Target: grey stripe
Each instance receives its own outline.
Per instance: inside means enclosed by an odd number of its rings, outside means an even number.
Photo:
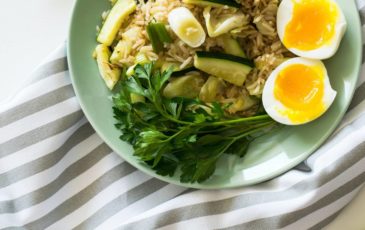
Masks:
[[[60,118],[55,121],[49,123],[23,134],[0,145],[0,158],[11,154],[41,141],[55,135],[60,133],[71,127],[76,123],[82,118],[83,118],[83,114],[81,110],[72,113],[64,117]]]
[[[23,227],[7,227],[5,228],[0,228],[0,230],[34,230],[32,229],[27,229]]]
[[[84,189],[80,192],[73,196],[53,210],[46,215],[35,221],[28,224],[23,227],[26,229],[44,229],[49,226],[76,210],[87,202],[94,197],[103,190],[116,181],[128,175],[137,170],[125,162],[123,162],[106,173]]]
[[[24,195],[14,200],[4,201],[0,202],[0,214],[5,213],[14,213],[22,210],[39,203],[47,199],[52,195],[58,191],[61,187],[69,182],[91,167],[104,157],[111,152],[110,148],[106,144],[101,144],[92,151],[82,158],[69,166],[65,164],[63,171],[55,180],[48,184],[30,193]],[[66,151],[62,157],[68,152]],[[54,157],[58,159],[58,156]]]
[[[58,73],[63,72],[68,70],[67,59],[67,57],[63,57],[56,59],[46,63],[38,67],[36,71],[32,74],[33,78],[33,81],[30,83],[33,83],[47,77]]]
[[[187,189],[180,194],[177,196],[179,196],[191,193],[199,190],[197,189],[189,188]]]
[[[99,225],[112,216],[135,202],[142,199],[147,196],[159,190],[168,184],[157,179],[151,179],[146,182],[136,187],[121,195],[109,203],[99,210],[93,215],[73,229],[77,230],[88,229],[92,229]],[[153,201],[150,201],[145,205],[151,207],[158,204],[153,204],[152,205]],[[172,197],[166,197],[166,201],[171,198]],[[144,209],[148,209],[146,206]]]
[[[343,208],[339,210],[330,216],[323,220],[317,224],[311,227],[309,230],[317,230],[315,229],[321,230],[325,227],[327,226],[335,220],[338,216],[344,209],[345,208]]]
[[[348,110],[349,111],[356,107],[358,105],[363,101],[365,100],[365,81],[361,86],[356,89],[358,90],[356,90],[353,98]]]
[[[40,158],[25,164],[2,174],[0,174],[0,189],[28,177],[50,168],[56,164],[75,146],[96,132],[91,127],[88,123],[81,127],[75,132],[56,150]],[[0,214],[2,211],[2,206],[0,201]]]
[[[81,159],[68,167],[66,165],[64,170],[59,177],[50,183],[39,189],[14,200],[3,202],[0,206],[4,205],[5,212],[0,214],[9,213],[14,213],[23,210],[39,203],[48,199],[58,191],[65,185],[90,168],[97,163],[106,156],[111,153],[110,148],[104,144],[102,144],[95,149],[86,156]]]
[[[8,110],[0,114],[0,128],[5,126],[11,123],[30,115],[47,108],[51,106],[66,100],[74,96],[75,96],[73,89],[71,85],[67,85],[60,88],[39,97],[33,99]]]
[[[306,172],[307,173],[312,172],[312,170],[308,165],[307,160],[304,161],[295,167],[294,169],[302,172]]]
[[[318,210],[336,201],[354,190],[364,183],[365,179],[365,171],[362,174],[356,177],[352,180],[346,183],[339,188],[333,191],[323,198],[319,200],[313,204],[307,207],[297,211],[292,212],[288,214],[282,215],[266,218],[260,219],[242,224],[226,228],[223,229],[228,230],[251,229],[272,229],[283,228],[301,219],[310,214],[314,211]],[[334,219],[327,218],[326,217],[326,221],[321,224]],[[322,228],[313,227],[310,229],[320,229]],[[333,218],[336,216],[330,216]]]
[[[361,25],[364,25],[365,23],[365,7],[363,7],[359,9],[360,17],[361,21]]]
[[[175,209],[164,212],[157,215],[126,226],[125,229],[144,229],[157,228],[161,227],[182,221],[204,216],[220,214],[230,211],[239,209],[253,205],[274,201],[285,200],[296,197],[306,192],[308,192],[328,182],[364,157],[365,153],[365,143],[363,143],[331,165],[331,167],[337,166],[336,170],[329,172],[323,172],[315,181],[311,178],[298,183],[285,191],[267,193],[259,192],[252,194],[245,194],[222,200],[203,203]]]

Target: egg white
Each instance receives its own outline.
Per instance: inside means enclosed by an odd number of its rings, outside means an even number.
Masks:
[[[263,93],[263,105],[268,115],[278,122],[287,125],[297,125],[304,124],[310,122],[324,114],[332,104],[336,98],[337,92],[332,89],[327,72],[326,68],[322,62],[318,60],[314,60],[303,58],[294,58],[290,59],[283,63],[274,70],[269,77],[265,85]],[[301,64],[309,66],[319,66],[323,75],[324,79],[324,95],[322,100],[325,108],[319,116],[311,120],[308,120],[301,123],[297,123],[290,120],[287,116],[283,115],[281,111],[285,111],[292,110],[281,103],[274,95],[275,83],[281,71],[289,66],[296,64]]]
[[[298,56],[313,59],[321,59],[319,60],[327,59],[333,56],[337,51],[340,45],[342,39],[346,31],[347,27],[347,23],[344,15],[342,11],[338,6],[337,3],[332,0],[337,6],[339,14],[335,27],[335,36],[330,43],[331,44],[326,44],[320,47],[310,51],[306,50],[302,50],[294,48],[289,48],[287,49]],[[290,23],[293,15],[293,11],[294,7],[293,0],[282,0],[279,6],[277,14],[277,29],[280,40],[283,41],[284,39],[286,26]]]

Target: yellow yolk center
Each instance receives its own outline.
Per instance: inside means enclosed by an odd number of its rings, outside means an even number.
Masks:
[[[325,110],[323,101],[324,91],[324,78],[323,73],[320,67],[310,66],[302,64],[295,64],[287,67],[280,72],[275,83],[274,96],[288,109],[284,111],[280,111],[283,115],[289,118],[293,122],[305,122],[319,117]]]
[[[338,12],[337,5],[328,0],[292,0],[293,4],[293,14],[291,20],[285,29],[284,40],[283,42],[287,48],[294,48],[307,51],[316,49],[331,42],[335,35],[335,28],[338,16]]]

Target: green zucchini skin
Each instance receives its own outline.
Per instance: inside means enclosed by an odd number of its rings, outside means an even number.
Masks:
[[[208,6],[228,6],[236,8],[240,8],[241,6],[241,5],[233,0],[183,0],[183,2],[191,4],[194,4]]]
[[[222,79],[233,84],[238,86],[242,86],[246,80],[248,75],[251,71],[254,66],[253,62],[245,58],[240,57],[222,53],[210,52],[204,52],[198,51],[194,58],[194,66],[198,69],[211,75]]]
[[[241,57],[223,53],[215,52],[211,52],[197,51],[196,53],[197,57],[202,58],[206,58],[221,59],[228,60],[230,61],[239,63],[250,66],[250,67],[254,67],[254,63],[253,61],[246,58]]]
[[[173,72],[171,75],[171,77],[180,77],[185,75],[190,72],[194,71],[198,71],[198,69],[193,66],[192,67],[188,67],[188,68]]]

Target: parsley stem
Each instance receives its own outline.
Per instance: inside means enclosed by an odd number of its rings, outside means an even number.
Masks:
[[[171,136],[167,139],[163,142],[168,142],[175,138],[179,135],[191,127],[183,127],[185,128],[178,131],[178,132]]]
[[[268,122],[257,126],[255,129],[248,131],[242,133],[242,134],[235,137],[234,138],[235,141],[239,140],[243,138],[253,134],[263,129],[264,128],[268,128],[276,124],[274,123],[276,122]]]
[[[263,124],[265,125],[261,125],[254,129],[247,132],[248,131],[246,131],[240,135],[232,138],[232,139],[222,150],[218,155],[217,153],[216,159],[217,159],[222,155],[236,142],[243,138],[253,134],[261,130],[266,127],[268,128],[267,124]],[[272,126],[273,125],[276,123],[272,122]]]
[[[252,117],[237,119],[233,120],[221,121],[209,123],[204,123],[208,126],[219,126],[233,124],[248,122],[253,121],[257,121],[261,120],[272,119],[267,115],[259,115],[261,116],[256,116]]]

